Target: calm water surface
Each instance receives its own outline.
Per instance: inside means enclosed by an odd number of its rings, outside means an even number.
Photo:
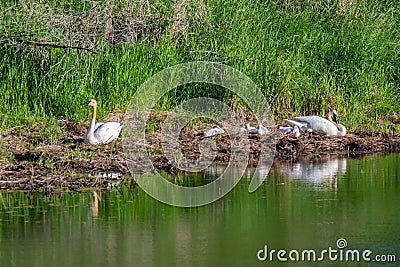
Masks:
[[[274,266],[278,265],[301,266],[316,266],[315,262],[301,261],[301,253],[305,250],[315,250],[318,258],[322,249],[338,249],[337,240],[343,238],[348,244],[343,250],[373,251],[369,257],[372,261],[376,255],[385,256],[395,255],[397,262],[350,262],[342,261],[330,262],[327,254],[320,266],[400,266],[400,154],[378,157],[368,156],[358,160],[350,159],[332,160],[318,163],[296,164],[282,164],[271,171],[264,184],[255,193],[248,193],[249,179],[243,179],[227,196],[212,204],[197,208],[176,208],[161,203],[153,199],[140,190],[123,187],[109,191],[99,192],[101,199],[98,203],[98,211],[92,208],[92,193],[71,194],[67,193],[54,197],[36,193],[32,195],[22,192],[0,193],[0,266]],[[258,260],[257,253],[267,245],[267,250],[285,250],[287,259],[289,251],[296,250],[300,252],[300,262],[280,262],[275,255],[262,261]],[[214,174],[219,172],[219,168],[209,170]],[[250,169],[245,176],[250,176]]]

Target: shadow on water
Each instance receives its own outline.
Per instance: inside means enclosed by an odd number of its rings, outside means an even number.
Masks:
[[[262,186],[252,194],[247,191],[254,169],[248,169],[243,178],[232,191],[222,199],[208,205],[196,208],[182,208],[172,207],[154,200],[137,187],[120,185],[109,190],[83,193],[61,192],[51,196],[35,192],[0,192],[0,266],[7,266],[165,266],[233,266],[258,266],[257,252],[267,246],[269,250],[313,249],[320,251],[329,247],[337,250],[337,240],[344,237],[350,249],[371,250],[374,254],[395,254],[399,262],[400,240],[400,205],[400,181],[399,154],[378,157],[370,156],[358,160],[350,159],[327,160],[323,162],[281,163],[273,168]],[[204,173],[180,178],[179,182],[197,185],[201,180],[212,181],[224,170],[223,166],[212,166]],[[268,258],[260,264],[309,266],[311,262],[303,261],[285,263],[273,258]],[[366,262],[330,262],[326,257],[323,266],[365,266]],[[255,175],[262,178],[266,173],[266,169],[261,168]],[[375,265],[370,262],[368,266],[397,266],[392,263]]]

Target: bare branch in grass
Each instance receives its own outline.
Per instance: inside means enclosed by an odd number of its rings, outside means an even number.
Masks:
[[[71,49],[82,50],[90,52],[97,54],[98,52],[95,50],[91,48],[77,46],[71,45],[63,45],[51,42],[45,41],[34,41],[26,40],[20,37],[15,37],[17,38],[13,38],[16,42],[28,44],[35,46],[44,47],[49,47],[65,49]]]

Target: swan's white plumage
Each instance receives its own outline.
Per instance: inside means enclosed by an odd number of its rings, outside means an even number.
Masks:
[[[293,137],[297,138],[300,137],[300,131],[298,127],[299,126],[294,126],[293,131],[292,133]]]
[[[269,132],[267,128],[264,126],[260,124],[256,127],[256,133],[262,136],[263,135],[267,134]]]
[[[290,126],[280,126],[279,129],[280,133],[284,134],[291,133],[293,132],[294,128]]]
[[[334,121],[332,121],[332,115],[336,118],[336,113],[333,111],[331,111],[328,116],[330,120],[317,116],[311,115],[313,116],[304,116],[296,117],[290,120],[288,119],[283,120],[293,127],[296,126],[304,132],[314,132],[330,136],[335,135],[343,136],[346,135],[346,130],[345,126]]]
[[[215,135],[224,133],[225,131],[223,129],[218,126],[215,127],[204,132],[203,135],[205,137],[210,137]]]
[[[94,135],[97,140],[99,141],[98,143],[108,144],[109,143],[117,139],[120,133],[120,131],[122,127],[119,122],[107,122],[103,123],[96,123],[94,131]]]
[[[250,124],[246,124],[246,125],[241,127],[240,130],[240,132],[248,132],[252,133],[251,132],[256,130],[256,127],[250,126]]]
[[[260,124],[256,127],[250,126],[250,124],[246,124],[246,125],[241,127],[240,130],[240,132],[247,132],[253,134],[265,135],[266,134],[269,132],[268,128]]]
[[[298,126],[297,125],[293,127],[289,126],[283,126],[279,127],[279,129],[280,133],[285,134],[289,134],[296,138],[298,138],[300,135],[300,131]]]
[[[122,128],[121,124],[117,122],[95,122],[96,118],[97,103],[95,99],[89,99],[84,105],[88,106],[92,106],[93,110],[91,123],[84,137],[84,142],[91,144],[107,144],[117,139],[119,135]]]

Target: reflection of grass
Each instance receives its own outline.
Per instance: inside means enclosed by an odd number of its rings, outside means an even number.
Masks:
[[[8,1],[1,4],[6,7],[0,28],[4,36],[1,44],[0,83],[0,129],[8,129],[15,126],[40,124],[40,136],[50,143],[60,137],[57,120],[66,119],[77,122],[88,121],[88,109],[84,109],[79,105],[89,98],[96,97],[99,102],[99,119],[103,118],[110,112],[123,112],[136,89],[147,79],[160,70],[182,62],[197,60],[206,60],[223,62],[245,73],[261,88],[268,101],[275,116],[280,119],[288,116],[302,114],[324,114],[329,107],[336,108],[341,116],[341,122],[349,127],[349,131],[364,130],[387,131],[389,122],[385,114],[399,113],[398,75],[400,58],[399,45],[400,33],[397,26],[399,1],[378,1],[373,4],[350,1],[328,1],[324,6],[318,1],[298,1],[294,0],[254,4],[250,1],[214,1],[207,6],[198,0],[187,0],[175,5],[170,1],[156,0],[148,10],[126,3],[115,3],[111,8],[102,3],[94,7],[85,1],[74,1],[73,6],[64,1],[50,1],[42,4],[28,1],[24,6]],[[157,105],[167,110],[181,101],[200,96],[209,96],[231,103],[232,94],[223,89],[209,85],[193,84],[180,87],[168,93]],[[89,47],[98,54],[78,49],[67,49],[34,45],[9,36],[18,36],[27,41],[40,43],[44,40],[66,46]],[[143,24],[130,28],[122,22],[133,22],[140,18]],[[67,18],[76,23],[62,24],[62,18]],[[112,25],[104,19],[111,16],[114,20]]]
[[[184,173],[177,174],[172,181],[169,177],[169,181],[175,183],[173,184],[179,185],[185,187],[197,187],[205,185],[212,182],[213,180],[217,178],[218,177],[213,177],[208,174],[203,173],[199,172],[199,173],[184,174]]]

